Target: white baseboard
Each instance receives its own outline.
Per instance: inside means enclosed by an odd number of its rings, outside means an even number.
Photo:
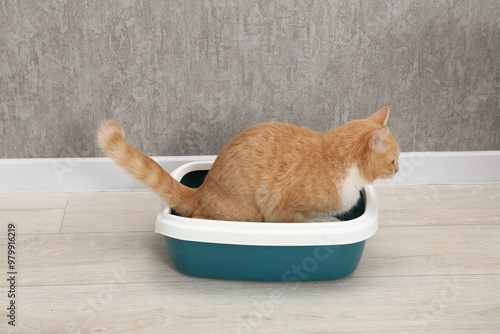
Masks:
[[[78,191],[106,191],[132,189],[145,189],[143,185],[131,177],[107,158],[62,158],[58,159],[6,159],[0,160],[0,192],[46,192],[59,191],[63,192]],[[500,183],[500,151],[478,151],[474,152],[420,152],[402,153],[399,161],[400,171],[392,180],[378,180],[376,184],[453,184],[476,183]],[[169,172],[181,165],[188,162],[195,161],[212,160],[216,156],[172,156],[170,157],[153,157],[159,164]]]
[[[146,189],[143,185],[125,172],[122,168],[116,165],[108,158],[58,158],[56,159],[8,159],[0,160],[0,192],[26,192],[30,191],[37,192],[46,192],[58,191],[62,192],[81,191],[99,191],[141,189]],[[164,169],[170,172],[181,165],[192,161],[209,160],[216,156],[172,156],[170,157],[153,157]]]
[[[378,180],[375,184],[467,184],[490,183],[500,183],[500,151],[473,151],[471,152],[414,152],[402,153],[399,160],[400,171],[396,176],[388,180]]]

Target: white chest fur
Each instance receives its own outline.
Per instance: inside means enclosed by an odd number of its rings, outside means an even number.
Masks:
[[[341,192],[341,211],[346,211],[352,208],[356,204],[359,197],[359,193],[362,188],[369,183],[361,176],[361,175],[357,166],[352,166],[349,170],[346,177],[342,183]]]

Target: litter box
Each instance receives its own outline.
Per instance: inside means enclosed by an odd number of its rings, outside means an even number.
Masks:
[[[372,186],[366,186],[360,193],[360,198],[353,210],[335,217],[342,221],[332,222],[283,223],[239,222],[187,218],[177,215],[169,206],[162,206],[156,222],[155,231],[165,236],[167,246],[172,263],[178,271],[187,275],[208,278],[235,280],[268,281],[311,281],[340,279],[353,273],[359,264],[367,239],[374,235],[378,227],[378,205],[376,195]],[[171,175],[182,183],[190,187],[199,187],[214,161],[187,163],[176,169]]]

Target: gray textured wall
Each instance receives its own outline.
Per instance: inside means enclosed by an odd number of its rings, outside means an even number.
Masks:
[[[231,137],[249,125],[269,120],[280,120],[309,126],[322,131],[335,127],[350,119],[364,117],[386,103],[392,107],[391,126],[405,151],[474,150],[500,149],[499,71],[500,59],[500,0],[396,1],[271,1],[219,1],[215,0],[141,1],[10,1],[0,1],[0,157],[5,158],[87,156],[101,156],[94,142],[95,129],[103,119],[114,118],[123,123],[131,141],[151,155],[183,155],[216,154]]]

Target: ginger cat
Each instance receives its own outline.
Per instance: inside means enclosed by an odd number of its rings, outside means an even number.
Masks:
[[[123,130],[116,121],[108,121],[101,125],[98,134],[98,142],[103,151],[119,165],[156,192],[165,202],[184,217],[237,221],[272,222],[300,222],[316,216],[347,211],[357,203],[361,188],[379,178],[390,178],[398,172],[399,146],[386,124],[389,116],[389,107],[384,107],[366,119],[351,121],[336,129],[325,133],[317,132],[305,127],[299,127],[285,123],[271,122],[253,126],[240,133],[227,144],[219,154],[201,187],[194,189],[186,187],[174,179],[153,160],[125,140]]]

